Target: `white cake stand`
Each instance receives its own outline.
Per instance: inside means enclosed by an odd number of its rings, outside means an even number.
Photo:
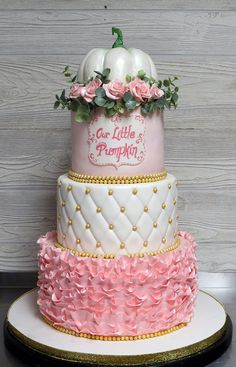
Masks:
[[[214,298],[203,291],[199,291],[197,299],[195,314],[191,322],[185,327],[169,334],[153,338],[133,341],[104,341],[94,340],[73,336],[57,331],[42,320],[36,304],[37,288],[24,294],[10,306],[5,323],[5,343],[9,350],[32,366],[110,366],[181,366],[199,367],[204,366],[219,357],[228,347],[232,338],[232,324],[222,305]]]

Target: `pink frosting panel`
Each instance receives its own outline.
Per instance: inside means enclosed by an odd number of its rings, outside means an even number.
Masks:
[[[193,313],[197,289],[197,266],[195,254],[195,243],[191,235],[185,232],[178,232],[181,243],[176,250],[155,256],[135,257],[121,256],[114,259],[93,258],[76,256],[67,251],[63,251],[53,246],[57,235],[54,230],[39,239],[40,249],[39,257],[38,304],[41,313],[56,325],[80,333],[108,336],[132,336],[156,332],[170,328],[179,324],[189,322]]]
[[[163,112],[155,112],[144,117],[145,121],[145,155],[140,163],[133,165],[120,165],[116,167],[113,165],[96,165],[89,159],[90,153],[89,145],[88,141],[89,137],[89,123],[77,123],[74,119],[74,112],[71,117],[72,121],[72,170],[73,170],[81,174],[106,176],[107,175],[115,175],[113,176],[122,175],[140,175],[156,173],[164,170],[164,133]],[[110,118],[106,118],[103,113],[97,111],[95,118],[100,119],[102,118],[104,122],[104,126],[110,123]],[[132,123],[132,129],[136,129],[137,124]],[[140,108],[134,111],[138,114],[140,114]],[[126,143],[129,143],[128,138]]]

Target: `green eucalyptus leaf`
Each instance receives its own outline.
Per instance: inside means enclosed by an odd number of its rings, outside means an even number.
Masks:
[[[133,100],[133,97],[130,92],[125,92],[123,98],[123,99],[126,103],[128,101]]]
[[[114,107],[115,111],[121,114],[123,114],[125,110],[125,107],[123,103],[121,102],[117,102]]]
[[[60,98],[64,103],[66,100],[65,93],[65,89],[64,88],[61,94]]]
[[[71,101],[70,107],[72,111],[76,112],[80,104],[78,103],[80,102],[74,99]]]
[[[178,94],[174,93],[172,96],[172,99],[174,103],[176,103],[178,99]]]
[[[144,115],[146,115],[148,112],[145,107],[145,105],[141,106],[141,113]]]
[[[106,115],[110,117],[115,115],[117,112],[114,108],[110,108],[112,109],[107,109],[106,111]]]
[[[107,101],[104,106],[104,107],[108,109],[112,109],[114,107],[115,103],[114,101]]]
[[[125,103],[125,107],[129,110],[132,110],[136,108],[136,101],[134,100],[129,100]]]
[[[80,123],[88,121],[90,117],[90,113],[89,109],[86,109],[84,105],[80,105],[78,109],[77,110],[75,118],[76,121]]]
[[[105,97],[106,94],[104,89],[101,87],[97,88],[95,91],[95,95],[101,97]]]
[[[165,94],[166,96],[166,98],[170,98],[171,96],[171,91],[168,90]]]
[[[150,85],[152,85],[156,83],[156,81],[152,76],[149,80]]]
[[[165,106],[166,100],[164,96],[162,97],[157,100],[155,100],[154,105],[155,103],[155,107],[159,109],[159,108],[163,108]]]
[[[106,78],[110,73],[111,69],[109,68],[105,68],[103,71],[102,75]]]
[[[72,83],[74,83],[76,80],[76,75],[69,81]]]
[[[60,106],[60,102],[58,100],[56,101],[55,101],[54,105],[54,109],[56,109]]]
[[[106,101],[106,99],[102,97],[98,96],[99,97],[95,97],[94,101],[97,106],[101,107],[105,105]]]
[[[130,75],[126,75],[126,82],[129,83],[132,79]]]
[[[163,81],[164,86],[166,87],[170,86],[170,81],[166,79],[166,80]]]
[[[137,78],[143,79],[144,79],[144,78],[146,74],[144,70],[139,70],[137,76],[139,77]]]

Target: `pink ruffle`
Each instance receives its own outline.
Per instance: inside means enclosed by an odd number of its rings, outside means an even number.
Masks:
[[[38,284],[39,288],[38,303],[41,313],[56,325],[80,333],[108,336],[132,336],[156,332],[190,321],[193,312],[197,288],[197,267],[195,253],[195,243],[191,235],[185,232],[179,232],[181,243],[176,250],[155,256],[135,257],[121,256],[114,259],[93,258],[76,256],[67,251],[63,251],[53,245],[58,235],[53,231],[40,238],[38,242],[40,246],[39,261],[39,277]]]

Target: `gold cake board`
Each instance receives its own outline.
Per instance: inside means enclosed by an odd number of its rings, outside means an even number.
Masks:
[[[204,366],[216,359],[227,349],[231,342],[232,336],[232,323],[223,306],[214,298],[203,291],[199,291],[197,299],[195,314],[191,321],[186,327],[169,334],[149,339],[130,341],[105,341],[82,338],[62,333],[56,330],[43,321],[36,304],[37,294],[37,288],[24,294],[10,306],[4,326],[5,345],[16,357],[25,361],[28,365],[41,367],[48,366],[129,366],[188,367],[199,367]]]

